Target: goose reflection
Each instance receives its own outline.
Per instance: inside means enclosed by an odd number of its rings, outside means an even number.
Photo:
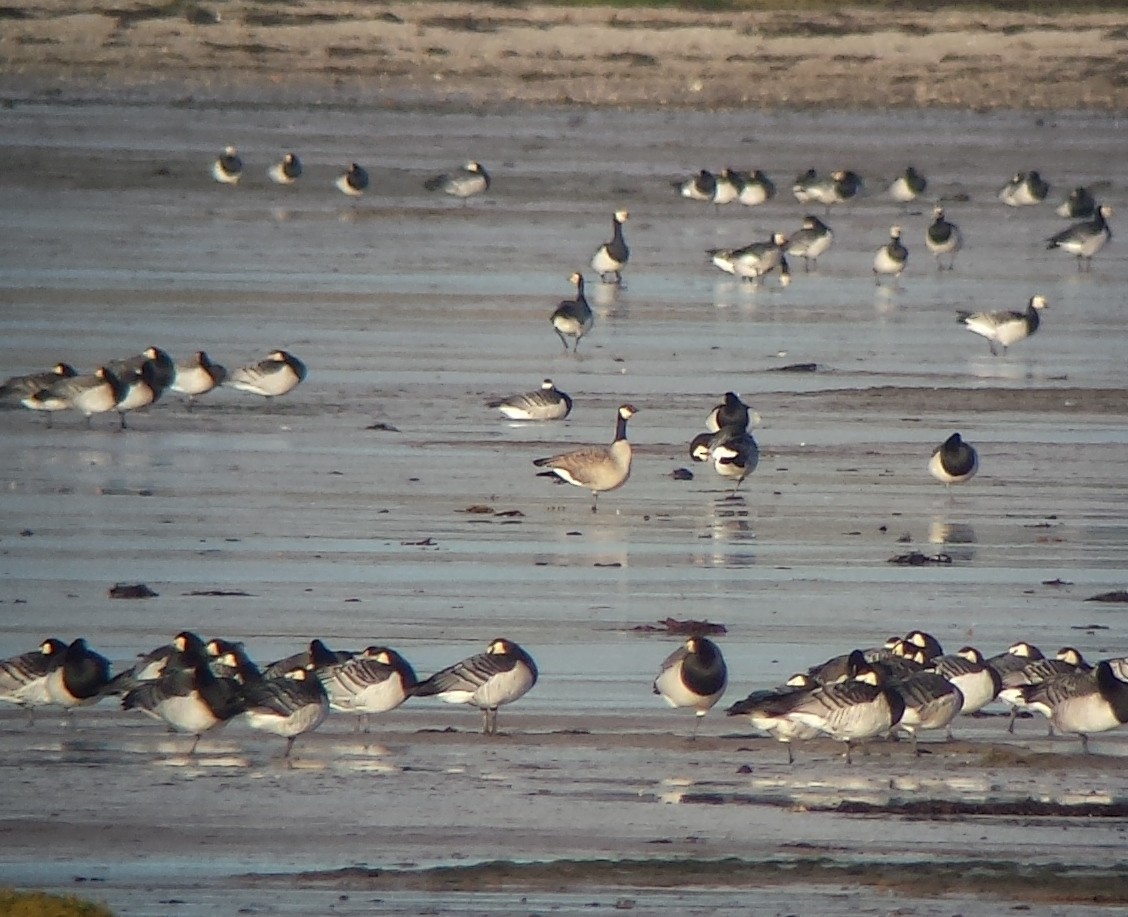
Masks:
[[[615,284],[605,284],[601,283],[593,286],[590,292],[590,302],[599,317],[606,321],[623,320],[629,318],[629,306],[624,296],[625,288]]]
[[[708,505],[704,522],[698,530],[698,539],[710,542],[711,550],[705,549],[694,557],[695,566],[715,568],[741,568],[753,566],[756,562],[755,554],[749,550],[740,548],[754,542],[756,536],[749,518],[750,514],[744,495],[727,493],[713,499]]]
[[[944,545],[944,553],[948,554],[954,560],[969,561],[973,559],[976,552],[973,546],[978,543],[976,533],[972,525],[965,523],[950,522],[940,517],[934,517],[930,523],[928,535],[929,544]]]

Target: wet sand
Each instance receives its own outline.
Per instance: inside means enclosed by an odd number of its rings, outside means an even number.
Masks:
[[[644,913],[820,913],[992,914],[1015,905],[1074,916],[1124,906],[1120,864],[1128,729],[1093,738],[1094,756],[1024,720],[1012,737],[999,716],[957,723],[956,743],[880,743],[849,768],[829,741],[801,746],[791,768],[783,749],[714,710],[690,743],[691,717],[662,708],[649,683],[676,640],[633,629],[669,616],[723,622],[732,683],[722,706],[837,652],[922,626],[952,649],[970,642],[993,654],[1021,637],[1052,651],[1073,644],[1089,658],[1128,653],[1122,607],[1084,599],[1125,585],[1124,253],[1115,239],[1087,274],[1040,242],[1062,225],[1049,205],[1012,212],[992,195],[1017,168],[1039,168],[1054,184],[1054,204],[1074,184],[1091,183],[1123,210],[1119,123],[1099,115],[617,112],[528,107],[496,112],[352,111],[280,105],[18,104],[5,111],[1,365],[6,376],[69,360],[84,369],[155,343],[179,357],[201,348],[231,366],[286,346],[311,367],[306,383],[272,403],[222,390],[189,412],[171,395],[117,431],[116,419],[1,413],[0,656],[25,651],[47,635],[85,636],[119,666],[183,628],[245,640],[255,659],[282,657],[316,635],[341,648],[386,641],[428,673],[507,635],[533,652],[542,681],[500,719],[503,737],[483,739],[476,712],[415,700],[359,737],[338,717],[296,744],[294,769],[279,766],[280,744],[234,723],[187,758],[188,739],[104,705],[77,714],[73,730],[45,712],[30,729],[19,711],[0,711],[0,881],[75,891],[108,901],[118,914],[519,913],[634,909]],[[796,172],[842,165],[862,171],[870,193],[828,217],[837,239],[815,272],[751,289],[709,268],[703,251],[795,229],[804,211],[785,192]],[[735,499],[707,467],[674,481],[708,409],[733,388],[762,413],[760,466]],[[531,460],[571,444],[609,441],[616,404],[635,403],[633,477],[591,514],[588,494],[535,477]],[[629,208],[627,288],[595,288],[596,325],[576,356],[563,354],[547,316],[607,233],[613,208]],[[939,274],[922,246],[928,206],[904,211],[880,190],[912,160],[968,237],[954,272]],[[725,163],[768,170],[783,192],[764,208],[720,210],[676,198],[671,180]],[[1034,291],[1051,301],[1041,331],[999,358],[954,322],[957,308],[1020,308]],[[577,400],[567,422],[511,425],[484,406],[490,398],[533,388],[547,375]],[[956,428],[981,449],[980,476],[951,495],[926,474],[929,451]],[[494,191],[464,206],[423,192],[423,178],[472,156],[493,169]],[[874,288],[869,262],[894,221],[905,227],[911,264],[895,288]],[[507,867],[413,878],[395,870],[592,859],[613,863],[551,873]],[[211,182],[208,163],[225,142],[239,145],[248,173],[236,189]],[[354,158],[370,167],[373,190],[354,204],[332,189],[332,178]],[[308,171],[294,189],[271,187],[264,169],[291,146]],[[950,554],[952,564],[904,567],[888,559],[910,550]],[[107,597],[114,582],[147,583],[159,596],[130,602]]]

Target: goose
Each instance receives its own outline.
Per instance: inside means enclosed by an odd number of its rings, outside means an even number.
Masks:
[[[944,268],[942,256],[951,255],[947,268],[953,271],[956,255],[962,247],[962,235],[957,225],[945,219],[945,210],[938,206],[933,209],[933,221],[926,230],[925,237],[926,246],[931,253],[936,256],[938,271]]]
[[[756,469],[759,459],[758,445],[750,432],[737,426],[727,426],[709,435],[709,439],[703,443],[696,438],[691,446],[691,456],[698,461],[712,461],[716,473],[723,477],[734,480],[733,491],[734,495],[745,478]]]
[[[959,688],[943,676],[933,671],[920,671],[906,678],[890,682],[890,688],[899,694],[904,705],[901,717],[896,728],[909,734],[912,740],[914,756],[920,756],[917,741],[917,731],[947,729],[963,707],[964,698]]]
[[[479,162],[471,160],[467,162],[459,169],[428,178],[423,184],[427,191],[440,191],[445,194],[464,200],[470,197],[484,193],[489,189],[491,182],[490,176]]]
[[[67,644],[56,638],[47,638],[34,650],[0,661],[0,702],[13,704],[27,710],[29,726],[34,722],[34,708],[48,705],[50,701],[47,691],[47,677],[56,661],[67,650]]]
[[[1030,661],[1045,658],[1040,649],[1025,641],[1018,641],[1010,646],[1007,650],[986,660],[987,665],[997,672],[1001,679],[1006,677],[1008,673],[1020,670],[1026,666]]]
[[[489,402],[487,406],[499,410],[507,419],[522,421],[542,421],[562,419],[566,418],[572,409],[573,401],[569,395],[557,389],[552,380],[546,378],[538,390],[514,395],[504,399]]]
[[[223,151],[212,164],[212,175],[217,182],[228,184],[237,184],[242,174],[243,163],[235,147],[230,145],[225,147]]]
[[[712,201],[716,190],[717,181],[713,173],[703,169],[693,176],[687,179],[673,183],[674,187],[682,197],[693,200],[706,201]]]
[[[349,651],[330,649],[320,638],[314,638],[309,643],[306,649],[274,661],[262,668],[261,675],[266,678],[275,678],[302,669],[316,671],[352,659],[356,654]]]
[[[329,712],[329,702],[325,688],[317,677],[305,669],[300,668],[274,678],[250,678],[241,688],[242,716],[249,727],[285,738],[287,742],[282,758],[288,762],[297,737],[312,731],[323,723]]]
[[[875,255],[873,262],[873,271],[876,283],[880,283],[882,276],[899,277],[907,263],[909,252],[901,241],[901,227],[893,226],[890,230],[890,241],[880,248]]]
[[[1093,668],[1074,647],[1062,647],[1053,658],[1032,659],[1020,668],[1006,673],[1002,676],[1002,682],[998,697],[1010,710],[1009,733],[1013,733],[1019,713],[1030,707],[1023,694],[1025,688],[1062,675],[1088,672]],[[1044,715],[1049,716],[1048,710],[1040,710]]]
[[[1045,296],[1035,295],[1029,299],[1026,311],[1020,312],[1007,310],[975,312],[957,311],[957,322],[963,325],[970,331],[987,339],[992,355],[998,356],[998,346],[1002,345],[1004,355],[1009,346],[1034,334],[1040,326],[1040,312],[1049,307]]]
[[[822,198],[828,195],[832,184],[819,177],[816,170],[812,168],[796,177],[792,187],[793,195],[799,203],[822,202]]]
[[[718,207],[734,202],[739,198],[741,187],[738,179],[734,171],[726,167],[716,174],[712,199],[713,204]]]
[[[922,656],[922,662],[928,662],[943,655],[943,649],[939,640],[930,633],[917,629],[908,632],[901,640],[897,641],[890,646],[891,651],[895,653],[901,652],[907,649]]]
[[[713,641],[701,636],[690,636],[684,644],[664,659],[652,688],[654,694],[661,696],[671,708],[693,708],[695,713],[693,738],[701,719],[719,701],[727,686],[727,668],[721,651]]]
[[[357,730],[368,731],[368,715],[389,712],[403,704],[419,681],[412,665],[396,650],[381,646],[370,646],[359,654],[343,661],[313,669],[326,691],[331,710],[357,715]]]
[[[758,169],[749,173],[745,172],[735,173],[740,185],[738,200],[742,204],[749,207],[758,206],[774,198],[776,194],[776,186],[764,172]]]
[[[1128,722],[1128,683],[1117,677],[1109,660],[1100,660],[1092,672],[1060,676],[1026,688],[1023,694],[1025,702],[1036,709],[1047,709],[1050,724],[1060,732],[1080,735],[1083,752],[1089,755],[1088,735],[1110,730]]]
[[[54,383],[64,379],[73,378],[78,375],[78,371],[68,363],[60,362],[50,369],[45,371],[22,375],[11,376],[0,385],[0,404],[15,407],[21,405],[25,399],[31,397],[48,388]]]
[[[291,152],[287,152],[278,163],[273,164],[268,170],[268,178],[277,184],[284,185],[292,185],[301,177],[303,170],[301,162],[297,155]]]
[[[817,269],[817,260],[830,246],[833,240],[833,234],[830,228],[815,215],[807,215],[803,218],[801,228],[789,237],[787,249],[789,254],[804,258],[804,270],[808,271],[813,267]]]
[[[628,210],[620,210],[613,214],[611,239],[599,247],[591,259],[591,266],[600,276],[602,282],[622,285],[621,271],[629,259],[630,253],[623,236],[623,226],[629,216]]]
[[[146,361],[139,370],[129,370],[120,377],[124,390],[115,408],[120,417],[120,430],[128,429],[126,413],[151,405],[160,398],[164,390],[159,381],[159,372],[154,361]]]
[[[110,695],[123,695],[147,682],[154,681],[175,669],[192,667],[197,660],[207,655],[206,645],[201,637],[193,631],[185,630],[177,634],[169,643],[159,646],[140,656],[133,665],[115,675],[108,684],[103,693]]]
[[[106,364],[118,377],[124,379],[131,374],[141,370],[146,363],[153,363],[153,382],[163,391],[171,382],[175,374],[175,364],[173,358],[164,350],[155,346],[150,346],[140,353],[126,358],[115,359]]]
[[[1054,210],[1058,216],[1068,219],[1086,219],[1094,216],[1097,209],[1097,202],[1089,189],[1080,185],[1072,190],[1066,199]]]
[[[945,678],[960,690],[963,700],[960,711],[961,715],[970,715],[979,711],[996,698],[1002,686],[1002,681],[998,672],[986,663],[981,653],[973,647],[964,646],[954,654],[934,658],[930,663],[930,669]]]
[[[240,686],[233,680],[218,678],[212,671],[205,655],[196,654],[189,665],[168,670],[155,680],[146,682],[125,694],[122,700],[122,709],[127,710],[137,709],[149,716],[163,721],[175,731],[194,735],[194,740],[188,752],[189,756],[194,755],[203,734],[223,725],[245,709]]]
[[[224,384],[235,389],[252,393],[268,398],[275,397],[288,393],[306,378],[307,368],[301,360],[285,350],[276,350],[257,363],[241,367],[231,372]]]
[[[758,423],[761,419],[759,414],[750,410],[748,405],[744,403],[736,392],[729,391],[724,394],[722,402],[712,408],[706,419],[706,429],[712,433],[716,433],[724,427],[734,427],[740,430],[746,430],[752,422]]]
[[[1049,185],[1040,175],[1037,171],[1017,172],[998,192],[998,198],[1005,204],[1012,207],[1031,206],[1042,202],[1049,193]]]
[[[887,194],[896,202],[904,204],[912,202],[921,196],[927,188],[928,183],[926,178],[911,165],[888,186]]]
[[[1049,238],[1046,246],[1047,250],[1060,249],[1076,256],[1077,260],[1078,270],[1091,270],[1092,258],[1104,247],[1111,237],[1111,229],[1107,220],[1112,214],[1112,206],[1100,205],[1091,219],[1076,223]]]
[[[191,411],[197,399],[221,385],[227,379],[227,368],[213,361],[205,351],[197,351],[190,359],[177,362],[174,367],[173,377],[168,389],[187,396],[187,410]]]
[[[576,287],[575,299],[561,301],[550,317],[550,321],[566,352],[568,348],[567,337],[573,338],[573,352],[577,352],[580,339],[590,331],[594,323],[594,315],[586,299],[584,292],[584,277],[575,271],[568,280]]]
[[[548,469],[537,476],[555,477],[567,483],[590,490],[593,498],[591,510],[597,512],[598,493],[615,490],[627,482],[631,472],[632,450],[627,437],[627,423],[638,411],[631,404],[622,404],[617,411],[615,438],[609,446],[587,446],[549,457],[534,460],[534,466]]]
[[[974,447],[963,440],[958,432],[953,434],[933,450],[928,465],[928,470],[933,477],[947,486],[966,483],[978,472],[978,454]]]
[[[490,643],[484,653],[474,655],[438,672],[413,687],[410,693],[414,696],[436,696],[445,702],[470,704],[483,710],[483,734],[497,735],[497,713],[500,706],[514,702],[526,694],[536,683],[538,676],[537,666],[531,656],[516,643],[505,638],[497,638]]]
[[[351,197],[361,197],[369,185],[369,177],[367,171],[357,163],[353,162],[346,171],[336,179],[335,185],[344,194]]]
[[[70,643],[61,653],[53,653],[45,684],[46,694],[50,704],[62,707],[68,711],[73,708],[95,704],[103,696],[103,692],[110,681],[110,663],[106,657],[89,648],[85,639],[79,638]]]
[[[891,636],[881,645],[837,655],[817,665],[811,666],[806,673],[818,684],[822,685],[838,683],[846,680],[853,676],[859,659],[878,668],[884,677],[905,678],[924,667],[903,655],[897,655],[893,652],[903,643],[903,637]]]
[[[769,241],[751,243],[741,248],[733,249],[713,249],[706,251],[712,263],[720,269],[748,281],[759,282],[770,272],[784,264],[784,252],[789,242],[783,233],[775,232]]]
[[[109,368],[102,366],[89,375],[80,375],[62,379],[46,388],[24,399],[21,404],[31,409],[51,412],[68,409],[73,409],[83,414],[89,427],[92,415],[113,411],[124,392],[124,384]]]
[[[852,748],[855,742],[886,733],[899,723],[905,704],[900,694],[890,689],[881,673],[865,660],[861,651],[855,650],[850,656],[851,676],[844,681],[796,692],[765,703],[763,711],[766,716],[786,718],[794,722],[812,727],[846,745],[845,760],[850,765]]]
[[[765,709],[766,705],[784,696],[813,690],[819,686],[807,673],[797,673],[781,686],[777,688],[753,692],[744,699],[730,706],[726,711],[727,716],[747,716],[754,727],[787,746],[788,764],[794,764],[794,755],[791,745],[792,741],[803,741],[815,738],[822,734],[819,729],[811,725],[789,719],[785,716],[769,715]]]

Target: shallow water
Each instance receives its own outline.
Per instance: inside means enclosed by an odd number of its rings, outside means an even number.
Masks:
[[[172,396],[131,418],[126,433],[112,420],[0,412],[0,460],[6,472],[0,542],[0,656],[24,651],[47,635],[84,636],[119,664],[184,628],[245,640],[256,659],[287,655],[314,635],[343,648],[387,641],[427,673],[507,634],[536,655],[542,681],[511,713],[526,731],[545,717],[627,717],[648,733],[688,729],[687,719],[657,708],[648,684],[676,640],[632,630],[670,616],[724,622],[733,700],[847,648],[923,626],[952,648],[969,642],[995,653],[1021,637],[1047,649],[1074,644],[1089,657],[1128,653],[1120,608],[1082,599],[1124,585],[1127,403],[1122,391],[1126,257],[1115,239],[1086,274],[1040,242],[1063,225],[1049,205],[1012,212],[992,194],[1016,169],[1037,168],[1052,181],[1054,206],[1074,184],[1091,184],[1120,209],[1123,124],[1094,116],[589,113],[547,110],[454,114],[269,108],[210,108],[111,105],[19,105],[4,111],[0,148],[11,165],[0,176],[0,367],[6,376],[69,360],[84,370],[155,344],[180,357],[200,348],[230,366],[283,346],[311,367],[304,385],[270,404],[230,390],[207,395],[191,414]],[[827,218],[837,238],[813,274],[796,270],[791,288],[740,286],[709,268],[703,251],[797,228],[802,211],[786,191],[795,173],[844,165],[863,172],[869,195]],[[734,498],[707,467],[690,482],[672,480],[709,408],[731,388],[762,413],[760,466]],[[615,405],[628,399],[641,410],[630,427],[637,454],[630,482],[589,511],[589,494],[535,477],[530,460],[576,444],[610,440]],[[627,289],[594,286],[595,326],[576,356],[563,354],[546,318],[608,231],[612,208],[629,208]],[[954,272],[938,274],[922,242],[929,207],[901,211],[880,190],[909,161],[924,172],[967,239]],[[722,210],[677,199],[668,183],[701,167],[764,167],[782,192],[763,208]],[[999,358],[955,323],[955,309],[1020,309],[1035,291],[1051,301],[1040,332]],[[509,424],[483,405],[491,398],[533,388],[547,375],[577,400],[571,418],[554,424]],[[955,428],[980,448],[980,476],[951,495],[926,474],[929,451]],[[494,191],[464,206],[425,195],[422,178],[473,156],[494,172]],[[905,227],[911,265],[894,289],[874,287],[869,262],[894,221]],[[238,144],[249,171],[236,189],[210,182],[209,159],[226,143]],[[354,204],[331,188],[336,172],[354,158],[369,167],[374,189]],[[265,167],[291,146],[302,155],[307,175],[292,190],[268,185]],[[409,723],[476,729],[476,713],[417,703]],[[903,568],[886,561],[911,549],[952,555],[952,565]],[[16,820],[31,810],[11,798],[23,763],[17,733],[3,797]],[[86,790],[68,774],[83,761],[64,754],[53,767],[61,800]],[[109,600],[114,582],[145,582],[161,595],[148,601]],[[599,820],[579,802],[559,831],[582,836]],[[561,748],[525,749],[538,767],[561,762]],[[155,793],[144,768],[131,768],[140,793]],[[1124,755],[1124,733],[1094,742]],[[104,765],[121,778],[116,738]],[[423,805],[423,821],[441,823],[443,808]],[[817,363],[818,372],[777,372],[795,363]],[[138,722],[132,731],[157,741],[156,726]],[[189,594],[218,589],[249,593],[228,598]]]

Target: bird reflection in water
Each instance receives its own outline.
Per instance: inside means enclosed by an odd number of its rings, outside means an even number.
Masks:
[[[944,552],[954,560],[967,561],[973,560],[976,552],[974,546],[977,542],[975,530],[970,524],[964,523],[950,522],[940,517],[934,517],[931,521],[929,526],[928,539],[930,544],[944,546]]]
[[[750,514],[744,495],[727,493],[717,497],[708,504],[706,518],[698,533],[698,539],[710,541],[712,549],[696,554],[693,561],[696,566],[718,568],[741,568],[753,566],[756,561],[755,554],[748,550],[739,550],[740,546],[753,544],[756,536],[749,518]]]

